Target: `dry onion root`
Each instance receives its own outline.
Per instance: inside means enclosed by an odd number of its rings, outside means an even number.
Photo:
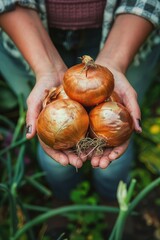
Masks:
[[[83,106],[88,107],[94,106],[104,101],[105,101],[105,99],[109,98],[112,93],[114,86],[114,81],[113,74],[107,68],[97,64],[95,64],[94,60],[89,56],[86,55],[82,57],[82,63],[78,64],[75,65],[67,70],[64,75],[63,82],[63,86],[66,93],[70,98],[82,104]]]

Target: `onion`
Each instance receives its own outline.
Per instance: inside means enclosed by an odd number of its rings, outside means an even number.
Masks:
[[[68,149],[74,147],[80,140],[84,138],[88,129],[89,123],[89,118],[87,112],[81,104],[70,99],[60,99],[52,102],[45,107],[41,112],[37,120],[36,127],[39,138],[47,145],[54,149],[60,149],[58,150]]]
[[[44,100],[43,101],[43,108],[50,103],[55,100],[60,99],[69,99],[69,98],[65,92],[63,87],[61,84],[60,86],[51,88],[48,92],[47,90],[47,94]]]
[[[98,105],[91,110],[89,114],[90,126],[90,136],[93,138],[103,139],[108,147],[113,147],[118,146],[122,144],[127,140],[128,140],[132,133],[133,129],[133,121],[128,111],[122,104],[109,101],[111,102],[105,102]]]
[[[65,72],[63,80],[63,86],[66,93],[70,98],[80,103],[84,106],[88,107],[96,105],[102,102],[106,99],[109,98],[114,88],[114,81],[113,74],[105,67],[94,63],[94,60],[89,56],[86,55],[82,57],[82,63],[74,65]]]

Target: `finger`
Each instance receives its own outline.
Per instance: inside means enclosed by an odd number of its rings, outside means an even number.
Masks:
[[[125,105],[130,113],[130,114],[132,117],[134,123],[135,131],[139,133],[143,132],[142,131],[142,128],[140,123],[141,117],[141,113],[140,108],[137,101],[137,93],[133,90],[128,97],[128,95],[125,95],[125,96],[123,100]]]
[[[64,152],[67,156],[69,161],[69,165],[70,164],[76,168],[81,168],[83,164],[83,162],[81,158],[79,157],[74,153],[69,150],[65,150]]]
[[[99,163],[99,167],[103,169],[107,167],[108,167],[111,162],[109,158],[110,157],[108,157],[112,150],[112,148],[106,148],[103,152],[102,156],[100,158]]]
[[[41,106],[41,101],[37,102],[36,100],[33,100],[32,95],[27,99],[27,104],[28,108],[26,118],[26,138],[30,139],[31,138],[35,135],[36,131],[36,121],[41,110],[42,104]]]
[[[87,159],[88,155],[84,153],[81,153],[79,156],[82,161],[85,162]]]
[[[58,150],[55,150],[49,147],[45,144],[39,139],[40,142],[42,147],[47,154],[52,158],[59,163],[64,166],[67,166],[69,164],[69,160],[67,155],[63,152]]]
[[[108,156],[112,150],[112,148],[105,148],[102,153],[102,154],[97,155],[93,155],[92,160],[91,158],[91,163],[93,167],[99,167],[100,165],[101,159],[104,160],[102,158],[104,157],[105,160],[107,158],[108,160]]]
[[[32,106],[32,109],[29,107],[27,111],[26,118],[26,138],[29,139],[33,138],[35,136],[36,132],[36,121],[38,117],[39,113],[39,111],[36,106]]]
[[[108,155],[110,161],[114,160],[120,157],[126,150],[129,144],[129,140],[127,141],[123,144],[117,147],[114,147],[110,153],[109,156]]]
[[[111,163],[108,157],[107,156],[103,156],[103,158],[102,156],[99,162],[99,167],[103,169],[107,168],[110,164]]]
[[[94,156],[93,158],[92,156],[91,163],[92,167],[93,167],[96,168],[94,167],[99,167],[100,156]]]
[[[78,152],[77,150],[72,152],[76,154],[75,155],[79,156],[79,158],[83,161],[81,162],[85,162],[87,160],[88,156],[87,152]],[[70,150],[69,149],[69,151],[70,151]]]
[[[29,139],[33,137],[35,135],[36,131],[36,121],[42,108],[42,102],[44,99],[46,95],[48,89],[50,89],[51,85],[50,81],[44,81],[45,79],[40,80],[42,81],[37,81],[36,85],[35,85],[27,99],[27,104],[28,110],[27,108],[26,123],[27,127],[25,128],[27,129],[26,136]]]
[[[62,165],[65,166],[69,165],[69,161],[68,156],[66,156],[63,152],[56,150],[48,149],[44,149],[48,155]]]

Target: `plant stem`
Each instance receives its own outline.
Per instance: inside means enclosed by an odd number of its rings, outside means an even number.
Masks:
[[[7,152],[7,157],[6,162],[8,175],[8,179],[9,187],[11,185],[12,181],[12,173],[11,160],[11,156],[10,152]]]
[[[133,193],[136,183],[136,179],[132,179],[131,184],[130,183],[129,188],[127,194],[126,200],[127,204],[129,204],[133,195]]]
[[[28,141],[28,139],[26,139],[25,137],[20,140],[12,143],[11,145],[0,151],[0,156],[1,156],[7,152],[20,145]]]
[[[160,185],[160,177],[158,178],[152,182],[139,193],[134,200],[130,203],[129,208],[129,212],[133,211],[134,208],[138,205],[141,200],[145,198],[146,195],[150,192],[156,187],[159,185]]]
[[[116,221],[113,228],[108,240],[120,240],[122,239],[123,231],[127,217],[128,217],[128,211],[120,210],[120,212],[119,213]]]
[[[23,202],[22,202],[18,199],[17,203],[18,203],[20,209],[21,209],[24,219],[25,222],[28,222],[30,220],[28,214],[28,213],[25,207],[24,206]],[[31,228],[30,228],[27,233],[28,237],[27,239],[31,240],[35,240],[34,234],[34,230]],[[24,225],[24,222],[23,223]]]
[[[81,205],[75,205],[73,206],[62,207],[55,209],[51,210],[46,213],[44,213],[40,215],[24,225],[23,228],[19,229],[16,233],[15,236],[10,240],[18,240],[20,236],[26,232],[29,229],[35,225],[39,224],[43,222],[49,218],[53,217],[53,216],[61,214],[65,214],[67,212],[84,211],[95,211],[108,212],[112,212],[116,213],[120,210],[114,207],[99,206]]]
[[[159,177],[142,190],[135,198],[130,204],[129,201],[131,199],[136,182],[137,181],[132,181],[128,191],[127,198],[126,198],[128,206],[128,209],[125,211],[121,209],[120,210],[119,214],[113,229],[111,234],[109,238],[109,240],[120,240],[122,239],[122,235],[124,230],[125,223],[127,219],[127,218],[132,212],[141,200],[143,200],[147,194],[160,184],[160,177]]]
[[[51,208],[50,208],[39,206],[27,204],[23,204],[24,208],[27,209],[34,211],[38,211],[45,212],[52,210]]]
[[[115,233],[115,240],[121,240],[123,235],[125,223],[128,216],[128,211],[122,211],[124,210],[120,211],[119,215],[118,216],[117,225]]]
[[[13,144],[17,139],[21,129],[25,122],[25,113],[23,113],[22,117],[21,115],[19,119],[16,127],[13,135],[12,142]]]
[[[8,125],[12,130],[13,128],[14,130],[15,126],[11,120],[10,120],[6,117],[2,115],[0,115],[0,121],[2,121]]]
[[[134,180],[133,178],[129,186],[128,191],[126,189],[126,184],[122,182],[120,182],[117,190],[117,196],[119,204],[120,211],[119,212],[116,222],[114,226],[111,234],[109,240],[121,240],[123,234],[125,223],[129,213],[128,209],[129,203],[132,197],[134,189],[136,182],[135,178]]]
[[[14,132],[12,140],[12,143],[15,142],[21,130],[21,129],[25,122],[25,119],[26,113],[25,113],[23,105],[24,105],[23,103],[23,99],[22,95],[20,95],[18,96],[19,108],[19,118]]]
[[[10,210],[10,217],[11,215],[10,220],[10,233],[11,237],[15,235],[17,230],[17,222],[16,207],[16,199],[13,195],[12,197],[12,194],[8,188],[5,184],[0,184],[0,190],[7,192],[9,198]]]
[[[13,182],[16,182],[17,184],[17,186],[20,182],[23,176],[24,172],[24,156],[26,145],[24,144],[20,147],[18,156],[15,166],[15,168]]]
[[[32,178],[26,177],[26,181],[36,188],[37,189],[48,197],[50,197],[52,194],[53,193],[40,183],[34,179]]]

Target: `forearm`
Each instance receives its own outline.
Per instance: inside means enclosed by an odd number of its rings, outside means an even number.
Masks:
[[[153,29],[153,25],[148,21],[141,17],[135,15],[129,14],[124,14],[117,16],[117,17],[106,41],[106,42],[97,59],[97,62],[105,64],[106,63],[113,66],[125,73],[129,65],[132,61],[135,55],[142,44],[143,44],[147,37]]]
[[[55,48],[52,43],[47,32],[44,27],[36,11],[27,8],[17,7],[16,10],[6,13],[0,15],[0,25],[3,29],[12,39],[15,43],[18,48],[35,73],[40,75],[46,72],[61,72],[65,68],[64,64]]]

